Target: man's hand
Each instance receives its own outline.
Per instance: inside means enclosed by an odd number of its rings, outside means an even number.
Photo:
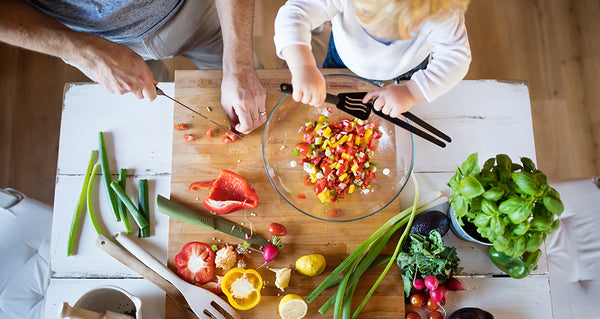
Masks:
[[[362,101],[364,103],[374,100],[373,107],[375,110],[380,111],[392,117],[397,117],[401,114],[407,111],[415,105],[423,101],[425,99],[414,97],[406,84],[397,84],[395,85],[390,85],[368,92],[365,96]]]
[[[265,108],[266,93],[254,69],[250,67],[245,71],[237,72],[233,74],[229,73],[224,73],[221,87],[221,103],[230,121],[230,126],[238,132],[243,134],[247,134],[262,125],[267,119]]]
[[[156,92],[155,85],[159,83],[155,79],[151,70],[144,61],[142,57],[126,46],[118,44],[102,39],[97,39],[89,52],[90,58],[85,59],[82,66],[85,67],[91,71],[96,81],[104,87],[110,93],[124,94],[130,92],[134,93],[137,98],[152,101],[156,98]]]

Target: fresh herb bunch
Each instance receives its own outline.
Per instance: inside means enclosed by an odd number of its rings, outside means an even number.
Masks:
[[[546,175],[536,168],[532,160],[525,157],[520,158],[522,165],[513,162],[508,155],[501,154],[487,160],[480,170],[478,163],[478,153],[473,153],[456,169],[456,173],[450,180],[448,185],[452,190],[450,201],[459,223],[464,226],[464,218],[476,226],[478,233],[491,242],[496,250],[510,257],[519,257],[527,253],[535,253],[543,243],[547,235],[555,231],[559,225],[558,217],[564,209],[559,193],[548,184]]]
[[[435,276],[440,283],[444,283],[448,278],[461,272],[462,268],[458,267],[460,260],[454,247],[448,247],[444,245],[442,237],[438,231],[434,229],[430,233],[428,237],[413,233],[410,234],[410,240],[408,245],[397,256],[396,261],[402,272],[405,296],[409,296],[414,278],[424,278],[430,275]]]

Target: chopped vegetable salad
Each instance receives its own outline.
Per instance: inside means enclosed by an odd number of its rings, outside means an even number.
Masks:
[[[344,197],[346,193],[350,194],[356,191],[369,192],[371,180],[375,179],[376,163],[371,161],[376,149],[376,142],[382,135],[376,122],[369,122],[358,119],[351,120],[343,119],[338,122],[330,122],[327,116],[321,115],[317,121],[306,122],[302,130],[304,141],[297,144],[293,151],[295,155],[303,157],[299,162],[307,174],[304,178],[305,185],[314,187],[314,191],[321,203],[333,202]]]

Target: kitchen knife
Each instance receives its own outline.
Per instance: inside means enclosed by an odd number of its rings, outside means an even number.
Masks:
[[[220,124],[211,119],[179,101],[168,95],[157,86],[155,86],[157,94],[157,95],[161,95],[180,105],[194,113],[198,115],[216,125],[222,129],[227,132],[228,131],[235,135],[243,140],[247,140],[246,139],[236,132],[234,130],[226,128]]]
[[[216,216],[211,216],[203,215],[198,212],[169,200],[161,195],[157,195],[157,204],[159,212],[174,218],[190,224],[221,232],[229,235],[260,246],[266,246],[269,244],[267,241],[251,231],[236,224]]]

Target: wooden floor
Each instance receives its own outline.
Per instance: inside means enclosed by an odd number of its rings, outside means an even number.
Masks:
[[[549,177],[552,182],[600,175],[600,56],[600,0],[508,0],[500,1],[472,0],[466,18],[473,55],[473,59],[467,79],[525,80],[529,85],[532,107],[538,165]],[[53,202],[57,160],[61,109],[64,84],[68,82],[87,81],[82,74],[58,59],[0,44],[0,187],[12,187],[49,204]],[[256,0],[255,52],[266,68],[278,68],[282,63],[275,55],[272,40],[273,19],[283,0]],[[169,68],[191,68],[185,60],[175,59],[168,62]]]

